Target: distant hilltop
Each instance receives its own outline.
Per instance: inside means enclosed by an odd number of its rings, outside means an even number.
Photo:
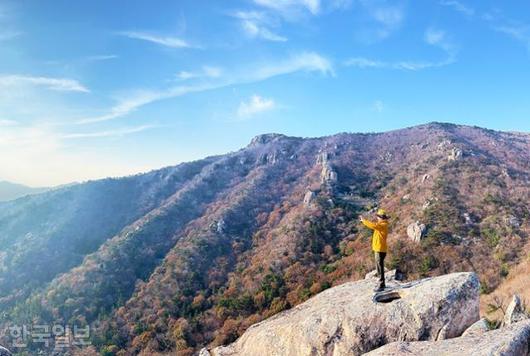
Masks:
[[[10,182],[6,181],[0,181],[0,201],[7,201],[12,200],[28,195],[32,194],[36,194],[44,192],[51,188],[36,188],[30,187],[20,184]]]

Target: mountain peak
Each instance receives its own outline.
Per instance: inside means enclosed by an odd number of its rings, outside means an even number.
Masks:
[[[249,145],[251,146],[255,146],[261,144],[265,144],[285,138],[287,138],[287,136],[283,134],[275,133],[269,133],[265,134],[261,134],[254,137],[251,141]]]

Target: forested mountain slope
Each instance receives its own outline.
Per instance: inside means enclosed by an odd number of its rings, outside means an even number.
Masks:
[[[274,134],[259,136],[239,151],[127,178],[91,182],[0,204],[0,304],[3,326],[25,322],[91,324],[93,348],[104,354],[191,354],[201,346],[230,343],[255,322],[300,303],[328,287],[361,277],[372,268],[370,233],[358,224],[358,215],[383,206],[391,215],[390,251],[386,266],[403,270],[410,278],[473,270],[480,275],[482,292],[490,293],[510,275],[511,268],[527,255],[522,246],[527,243],[530,189],[530,135],[494,131],[473,127],[436,123],[379,134],[339,134],[327,137],[303,139]],[[415,241],[407,235],[407,229],[420,232]]]

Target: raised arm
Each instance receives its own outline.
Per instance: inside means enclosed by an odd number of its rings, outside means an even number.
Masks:
[[[367,227],[371,229],[376,230],[378,226],[376,225],[378,224],[371,221],[365,219],[361,217],[361,222]]]

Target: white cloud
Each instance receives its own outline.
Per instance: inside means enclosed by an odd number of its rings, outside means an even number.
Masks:
[[[347,66],[351,66],[364,69],[365,68],[381,68],[388,67],[388,63],[383,62],[366,58],[362,57],[354,57],[345,61],[345,65]]]
[[[222,74],[222,69],[218,67],[208,66],[203,66],[203,72],[205,75],[206,76],[210,78],[217,78],[221,76]]]
[[[116,55],[93,55],[95,56],[90,56],[86,57],[86,60],[89,61],[102,61],[114,59],[118,58],[118,56]]]
[[[198,85],[177,86],[171,87],[164,90],[154,91],[145,90],[134,92],[121,100],[105,114],[79,120],[76,124],[87,124],[106,121],[116,119],[130,114],[141,107],[158,101],[177,97],[192,93],[217,89],[233,85],[237,85],[262,81],[276,76],[285,75],[297,72],[319,72],[325,75],[334,75],[333,67],[330,61],[326,58],[314,52],[304,52],[290,57],[286,60],[267,65],[254,67],[240,74],[235,73],[229,77],[233,79]],[[189,77],[191,72],[186,72],[185,77]]]
[[[301,9],[308,11],[312,14],[315,15],[320,12],[321,8],[320,0],[254,0],[254,4],[255,3],[259,5],[276,11],[284,15],[291,16],[293,11],[298,11]]]
[[[254,95],[246,101],[242,101],[239,106],[237,111],[237,115],[241,118],[248,118],[257,114],[272,110],[276,107],[276,105],[273,99],[265,98],[258,95]]]
[[[111,108],[109,112],[103,115],[98,116],[84,119],[78,121],[77,124],[87,124],[106,121],[118,118],[129,114],[133,112],[140,107],[141,107],[155,101],[160,100],[164,97],[163,93],[150,91],[137,91],[126,98],[121,100],[118,104]]]
[[[275,22],[262,12],[250,11],[238,11],[232,15],[240,20],[241,27],[246,35],[252,38],[260,38],[266,40],[278,42],[283,42],[287,41],[287,38],[276,33],[269,29],[269,27],[277,25]]]
[[[440,61],[411,61],[389,62],[379,61],[361,57],[349,58],[345,63],[346,66],[350,66],[359,68],[364,69],[368,68],[381,69],[385,69],[406,70],[415,71],[425,69],[445,66],[454,63],[455,59],[451,57],[445,59]]]
[[[375,21],[378,26],[375,30],[366,29],[362,31],[378,40],[384,39],[390,36],[394,32],[400,28],[405,18],[405,11],[404,4],[400,1],[374,0],[359,0],[359,3],[370,17]]]
[[[487,23],[490,28],[495,31],[506,35],[520,42],[526,46],[530,52],[530,24],[513,19],[514,18],[507,17],[500,12],[500,10],[495,10],[490,12],[482,14],[480,18]]]
[[[503,33],[511,37],[516,40],[521,42],[527,46],[530,51],[530,25],[523,24],[519,23],[510,23],[508,24],[503,24],[494,26],[493,29],[498,32]]]
[[[441,2],[440,0],[440,5],[450,7],[459,12],[467,16],[472,16],[475,14],[475,10],[469,6],[465,5],[458,1],[450,0],[442,0]]]
[[[198,77],[197,76],[197,74],[192,72],[186,71],[181,71],[175,76],[179,79],[182,80],[186,80],[190,79]]]
[[[276,76],[298,72],[319,72],[326,75],[334,75],[334,71],[333,66],[328,59],[314,52],[305,52],[298,54],[291,57],[286,60],[264,66],[255,70],[253,78],[257,81],[264,80]]]
[[[390,28],[394,28],[400,26],[403,20],[404,16],[403,10],[398,7],[387,6],[389,7],[376,7],[371,10],[372,15],[375,20],[380,23]]]
[[[61,91],[82,92],[88,93],[90,91],[88,89],[77,81],[72,79],[62,78],[40,77],[16,75],[7,75],[3,76],[0,76],[0,87],[9,87],[23,85],[43,86],[44,87],[51,90]]]
[[[186,80],[200,78],[218,78],[222,76],[223,72],[222,68],[213,66],[203,66],[201,70],[196,72],[188,71],[182,71],[177,73],[176,78],[180,80]]]
[[[113,130],[100,131],[96,132],[88,132],[70,133],[59,136],[64,139],[94,138],[111,137],[119,137],[124,136],[130,134],[141,132],[150,129],[158,127],[154,125],[145,125],[141,126],[121,128]]]
[[[388,62],[361,57],[354,57],[345,61],[345,65],[363,69],[370,68],[406,70],[414,71],[445,66],[456,62],[457,48],[449,39],[445,31],[433,28],[428,28],[424,34],[424,40],[428,45],[440,48],[444,51],[446,58],[438,61],[408,61]]]
[[[122,32],[119,32],[120,35],[133,39],[143,40],[164,46],[172,48],[189,48],[194,47],[189,43],[181,38],[169,36],[161,36],[148,33],[144,32],[132,31],[126,31]]]
[[[424,35],[424,39],[427,44],[438,47],[445,51],[449,56],[454,56],[456,51],[455,46],[449,38],[445,31],[431,27],[426,30]]]

